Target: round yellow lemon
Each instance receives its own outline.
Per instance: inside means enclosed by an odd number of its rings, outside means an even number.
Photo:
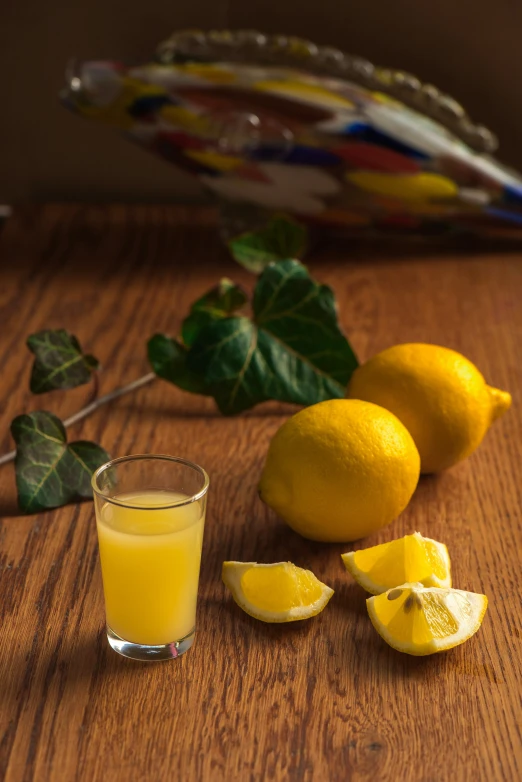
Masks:
[[[300,411],[283,424],[271,441],[259,487],[261,499],[279,514],[295,531],[312,540],[336,542],[349,542],[368,535],[393,521],[407,505],[419,480],[420,459],[411,435],[394,415],[379,406],[364,401],[336,399],[317,404]]]
[[[470,455],[482,441],[491,423],[508,409],[511,403],[510,394],[488,386],[476,366],[459,353],[447,348],[429,344],[413,343],[394,346],[378,354],[355,371],[348,386],[347,396],[381,405],[396,415],[411,433],[421,457],[421,473],[431,473],[446,469]]]

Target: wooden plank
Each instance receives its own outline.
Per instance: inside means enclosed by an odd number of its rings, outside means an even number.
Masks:
[[[235,419],[222,418],[209,400],[185,394],[160,381],[106,407],[71,429],[70,436],[96,439],[115,456],[133,452],[165,452],[183,455],[206,466],[212,481],[202,569],[196,645],[184,658],[172,663],[138,665],[111,652],[104,636],[103,601],[91,502],[35,516],[17,517],[12,465],[0,468],[0,774],[7,782],[97,780],[257,780],[394,780],[420,782],[517,779],[522,776],[520,729],[521,636],[519,575],[522,442],[520,345],[522,341],[522,267],[519,254],[464,254],[370,251],[356,244],[343,250],[334,245],[323,248],[310,265],[315,276],[335,287],[343,323],[361,359],[390,344],[408,340],[437,342],[459,349],[477,363],[490,382],[514,393],[514,409],[492,429],[479,451],[463,464],[439,476],[423,478],[409,507],[393,525],[367,541],[374,544],[417,530],[449,544],[457,587],[486,592],[491,604],[481,632],[466,645],[431,658],[414,659],[389,649],[373,630],[366,615],[364,595],[343,570],[339,554],[350,546],[311,544],[291,532],[257,499],[256,486],[269,440],[292,408],[269,403]],[[1,248],[0,321],[1,449],[9,449],[8,423],[17,413],[41,407],[67,416],[88,398],[89,388],[35,398],[27,392],[31,360],[23,342],[28,334],[42,327],[67,327],[103,362],[102,393],[147,372],[144,338],[159,330],[175,333],[191,301],[225,274],[252,288],[253,278],[230,262],[216,242],[210,212],[180,207],[52,206],[20,210],[4,227]],[[229,599],[220,580],[221,563],[224,559],[289,560],[310,568],[337,591],[319,618],[289,626],[268,626],[246,617]]]

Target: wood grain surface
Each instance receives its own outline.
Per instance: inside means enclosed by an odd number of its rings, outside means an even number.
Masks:
[[[513,392],[514,407],[490,432],[480,449],[468,461],[441,475],[422,479],[409,507],[393,525],[356,546],[373,545],[416,530],[449,544],[456,587],[487,593],[491,603],[481,631],[470,642],[447,653],[416,659],[391,650],[375,633],[366,614],[364,593],[344,571],[339,555],[351,546],[311,544],[290,531],[257,499],[256,486],[269,440],[293,408],[268,403],[236,419],[222,418],[211,400],[188,395],[161,381],[108,405],[70,430],[71,436],[96,439],[114,456],[145,451],[182,455],[206,467],[211,479],[195,647],[177,662],[138,664],[112,653],[105,638],[103,600],[92,502],[33,516],[17,516],[13,466],[0,467],[0,777],[8,782],[231,780],[454,782],[521,780],[521,633],[520,576],[522,480],[522,257],[478,248],[462,253],[364,246],[356,242],[344,247],[328,244],[309,261],[315,277],[335,287],[343,325],[361,359],[400,341],[432,341],[459,349],[477,363],[490,383]],[[51,206],[20,209],[2,231],[0,250],[0,444],[3,451],[12,447],[7,427],[16,414],[38,408],[69,415],[89,397],[89,387],[35,398],[27,392],[31,358],[24,345],[27,334],[45,327],[68,327],[102,362],[101,392],[148,372],[144,340],[157,330],[175,333],[190,302],[225,274],[252,288],[253,278],[230,262],[217,243],[212,213],[183,207]],[[318,618],[288,626],[267,626],[244,615],[225,592],[219,576],[223,559],[270,561],[288,559],[311,569],[337,592]]]

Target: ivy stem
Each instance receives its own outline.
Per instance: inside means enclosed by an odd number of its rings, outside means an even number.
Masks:
[[[92,377],[92,389],[90,397],[90,401],[89,404],[98,398],[100,382],[99,384],[99,372],[94,370]]]
[[[137,379],[126,385],[116,389],[94,400],[79,411],[62,421],[64,427],[68,427],[88,416],[103,405],[126,394],[136,390],[153,381],[156,377],[156,373],[152,372]],[[16,450],[14,450],[0,456],[0,465],[13,461],[16,455]]]

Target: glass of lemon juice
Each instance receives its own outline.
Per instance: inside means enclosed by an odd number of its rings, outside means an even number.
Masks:
[[[164,660],[178,657],[190,648],[194,640],[197,594],[209,479],[207,473],[199,466],[183,459],[164,455],[135,455],[112,460],[98,469],[92,479],[105,602],[108,640],[111,647],[124,656],[138,660]]]

